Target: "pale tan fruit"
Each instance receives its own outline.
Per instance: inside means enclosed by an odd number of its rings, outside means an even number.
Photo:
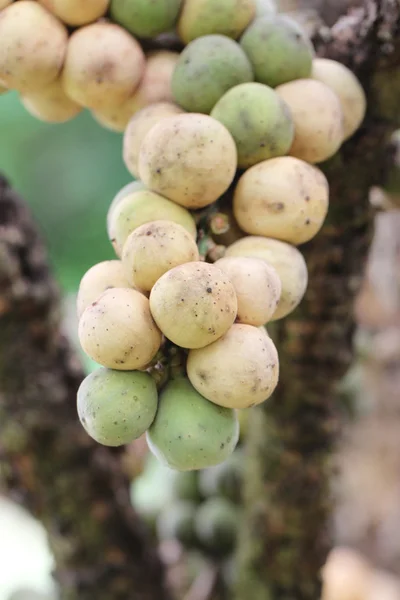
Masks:
[[[216,0],[185,0],[178,23],[178,32],[182,40],[187,44],[194,39],[209,34],[223,34],[236,40],[253,19],[256,13],[256,6],[254,0],[218,0],[218,5],[216,8]]]
[[[146,189],[143,183],[139,179],[131,182],[119,190],[117,194],[114,197],[110,205],[107,215],[107,231],[111,230],[110,229],[111,217],[112,213],[117,205],[126,197],[135,192]]]
[[[312,78],[325,84],[336,93],[341,103],[344,117],[344,139],[351,137],[360,126],[365,116],[367,103],[365,93],[357,77],[344,65],[334,60],[321,58],[316,58],[313,60],[312,73]]]
[[[126,196],[116,205],[111,214],[108,225],[108,234],[111,242],[117,255],[121,256],[123,247],[128,237],[137,227],[155,220],[167,220],[181,225],[196,239],[197,233],[195,221],[189,212],[184,208],[156,193],[144,189],[132,193]]]
[[[110,0],[38,0],[41,4],[55,15],[66,24],[74,26],[82,26],[97,20],[107,12]]]
[[[57,79],[62,66],[66,51],[68,36],[66,28],[49,12],[36,2],[29,0],[21,0],[10,5],[1,12],[0,25],[0,79],[5,86],[11,89],[15,89],[22,93],[29,93],[37,91]]]
[[[146,107],[140,110],[130,119],[125,131],[123,143],[123,158],[126,166],[130,173],[135,177],[139,176],[138,164],[140,148],[143,141],[150,129],[164,118],[170,116],[181,114],[185,111],[173,103],[163,102],[157,102]]]
[[[14,1],[12,0],[0,0],[0,10],[2,10],[8,6]]]
[[[91,304],[96,301],[101,294],[107,290],[113,288],[125,288],[132,287],[125,275],[121,261],[117,260],[111,260],[98,263],[92,267],[85,273],[80,282],[77,298],[77,312],[79,319],[86,308]]]
[[[223,125],[210,116],[192,113],[167,117],[153,127],[142,142],[139,155],[139,176],[146,186],[181,205],[192,209],[204,207],[214,202],[227,190],[235,175],[237,164],[237,153],[235,143],[231,135]]]
[[[150,312],[148,299],[136,290],[125,288],[115,288],[106,291],[93,303],[85,309],[79,322],[79,340],[84,351],[96,362],[103,366],[118,370],[136,370],[146,367],[156,354],[161,344],[161,334],[153,320]]]
[[[99,22],[81,28],[75,31],[70,38],[68,45],[63,75],[63,84],[67,95],[83,106],[100,111],[116,107],[128,100],[136,89],[144,72],[145,60],[144,54],[138,42],[122,28],[112,23]]]
[[[244,256],[264,259],[269,264],[274,267],[281,281],[282,287],[281,296],[276,310],[271,320],[277,320],[286,316],[290,313],[298,306],[302,299],[307,288],[308,278],[307,266],[301,253],[294,247],[284,242],[270,238],[254,236],[248,236],[239,240],[227,248],[226,256],[230,257],[235,256]]]
[[[241,229],[250,234],[276,238],[297,245],[308,241],[316,235],[322,226],[328,211],[329,195],[329,188],[327,180],[323,173],[317,168],[303,161],[293,157],[279,157],[259,163],[246,171],[240,179],[234,193],[233,209],[235,217]]]
[[[138,227],[130,234],[123,247],[122,262],[127,279],[137,288],[146,292],[150,291],[158,279],[165,273],[176,266],[195,261],[199,261],[199,252],[193,236],[179,224],[169,221],[157,220]]]
[[[123,133],[134,113],[134,110],[131,105],[129,98],[127,101],[121,104],[110,107],[106,107],[99,110],[91,110],[92,115],[99,125],[108,130],[119,133]]]
[[[60,77],[53,82],[42,89],[36,92],[21,96],[21,101],[27,111],[36,118],[43,121],[53,123],[62,123],[71,120],[82,111],[82,107],[68,97],[65,92]]]
[[[328,86],[321,82],[311,79],[299,79],[277,87],[276,91],[288,106],[292,115],[295,128],[295,134],[293,143],[288,154],[311,163],[317,163],[325,161],[338,151],[344,139],[343,112],[339,98]]]
[[[165,50],[151,52],[147,57],[144,73],[141,81],[131,100],[132,106],[135,112],[145,107],[157,102],[173,102],[173,98],[171,88],[171,81],[174,70],[180,55],[179,53]]]
[[[322,570],[322,577],[323,583],[321,600],[366,600],[368,591],[370,587],[371,568],[367,561],[359,554],[349,548],[336,547],[329,555],[326,563]]]
[[[279,376],[279,364],[278,353],[272,340],[257,328],[250,325],[240,324],[234,324],[223,337],[204,348],[189,351],[187,366],[187,373],[190,381],[197,391],[210,401],[227,408],[240,409],[251,407],[261,403],[270,397],[277,385]]]
[[[214,265],[223,271],[228,277],[235,288],[238,304],[237,321],[241,323],[257,326],[263,325],[269,321],[273,315],[278,305],[281,293],[281,282],[277,273],[274,268],[269,265],[263,260],[258,258],[240,257],[225,257],[215,262]]]
[[[174,268],[163,275],[155,284],[150,295],[150,306],[153,317],[164,335],[174,343],[184,348],[201,348],[213,342],[226,333],[235,320],[237,312],[237,300],[234,288],[225,274],[219,269],[211,264],[200,262],[192,262]]]

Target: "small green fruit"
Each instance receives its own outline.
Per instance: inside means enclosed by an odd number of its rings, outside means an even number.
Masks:
[[[234,502],[240,502],[241,495],[241,491],[244,469],[244,457],[242,451],[236,450],[224,463],[201,471],[199,475],[199,486],[201,493],[205,496],[222,496]]]
[[[176,539],[184,546],[189,548],[196,544],[195,522],[196,506],[194,503],[186,501],[179,501],[167,506],[160,514],[157,520],[156,526],[158,537],[162,540],[167,540]]]
[[[178,17],[182,0],[111,0],[110,9],[110,13],[112,20],[119,24],[134,35],[145,38],[155,36],[173,29]]]
[[[205,549],[211,554],[218,557],[225,556],[233,552],[236,542],[240,520],[240,513],[237,507],[228,500],[221,497],[215,497],[207,500],[200,506],[197,512],[195,524],[195,530],[200,541]]]
[[[119,446],[129,443],[144,434],[154,420],[157,408],[157,389],[154,380],[146,373],[134,371],[121,372],[103,368],[99,368],[84,379],[78,390],[77,402],[78,416],[87,433],[98,443],[108,446]]]
[[[159,460],[171,468],[182,471],[195,470],[213,466],[226,460],[233,451],[238,441],[239,433],[238,419],[235,410],[220,407],[208,401],[195,390],[186,378],[181,378],[168,383],[161,394],[158,412],[156,418],[147,433],[147,440],[151,450]]]

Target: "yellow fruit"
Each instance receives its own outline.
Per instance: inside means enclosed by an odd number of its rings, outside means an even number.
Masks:
[[[192,209],[204,207],[214,202],[227,190],[235,175],[237,164],[237,153],[235,143],[230,133],[221,123],[206,115],[193,113],[173,116],[163,119],[150,130],[143,141],[139,155],[139,177],[147,187],[163,195],[181,205]]]
[[[150,105],[140,110],[130,119],[125,131],[123,143],[123,158],[126,166],[130,173],[135,177],[139,176],[138,162],[141,144],[149,131],[153,126],[166,117],[184,113],[182,109],[174,104],[166,102],[159,102]]]
[[[98,263],[92,267],[85,273],[80,282],[77,298],[77,312],[79,319],[86,308],[98,299],[100,295],[108,289],[115,288],[126,288],[131,286],[125,275],[121,261],[117,260],[111,260]]]
[[[63,88],[61,79],[59,78],[53,82],[37,92],[33,92],[26,95],[21,95],[21,101],[27,111],[36,118],[43,121],[53,123],[62,123],[71,120],[82,111],[82,107],[68,97]]]
[[[104,15],[107,11],[110,0],[38,0],[41,4],[65,23],[72,26],[82,26],[97,20]]]
[[[21,0],[10,5],[1,12],[0,27],[0,81],[7,87],[25,93],[35,92],[50,84],[57,78],[62,67],[67,45],[68,35],[66,28],[49,12],[36,2],[29,0]]]
[[[63,75],[63,84],[67,95],[83,106],[100,111],[114,108],[128,100],[139,83],[144,71],[145,61],[143,52],[138,42],[122,28],[115,24],[99,22],[81,28],[74,32],[70,38],[68,45]]]
[[[233,206],[234,215],[241,229],[250,234],[276,238],[297,245],[308,241],[316,235],[321,228],[328,211],[329,189],[327,179],[319,169],[305,162],[293,157],[279,157],[258,164],[246,171],[240,179],[235,190]]]

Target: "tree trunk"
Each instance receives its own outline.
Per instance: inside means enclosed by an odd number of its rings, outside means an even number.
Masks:
[[[378,185],[384,172],[385,144],[396,125],[400,95],[400,42],[396,37],[400,27],[400,3],[395,0],[371,1],[337,23],[318,45],[319,54],[348,64],[361,77],[369,98],[369,113],[362,128],[335,157],[322,166],[330,182],[331,196],[329,216],[323,229],[313,241],[302,247],[308,264],[310,280],[306,297],[297,311],[289,318],[277,323],[273,331],[279,349],[281,366],[280,383],[273,399],[251,411],[247,449],[247,463],[245,487],[245,514],[238,551],[239,570],[235,600],[317,600],[320,592],[319,573],[331,544],[329,518],[332,508],[329,486],[331,453],[340,422],[340,406],[334,390],[348,367],[352,358],[353,302],[360,283],[369,243],[371,214],[368,198],[371,186]]]
[[[3,490],[32,511],[45,525],[56,562],[56,577],[61,587],[62,598],[70,600],[163,600],[169,598],[164,585],[163,571],[156,552],[149,540],[146,532],[130,505],[128,481],[123,472],[120,452],[99,446],[88,438],[78,420],[76,410],[76,391],[84,375],[60,328],[60,311],[58,291],[49,269],[45,252],[28,211],[4,179],[0,179],[0,483]]]

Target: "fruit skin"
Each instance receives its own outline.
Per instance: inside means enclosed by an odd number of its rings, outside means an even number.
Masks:
[[[300,79],[277,87],[276,91],[289,108],[294,123],[295,131],[293,143],[288,153],[293,156],[310,163],[321,163],[335,154],[342,144],[344,132],[343,127],[343,114],[339,98],[330,88],[323,83],[312,79]]]
[[[76,30],[69,39],[63,73],[63,85],[68,96],[83,106],[97,110],[110,109],[126,101],[138,85],[143,75],[145,66],[145,58],[139,43],[123,29],[117,25],[110,23],[98,22]]]
[[[133,286],[146,292],[150,291],[158,279],[165,273],[176,266],[193,261],[199,261],[199,253],[197,245],[191,234],[180,225],[171,221],[157,220],[143,225],[130,234],[123,247],[122,262],[126,276]]]
[[[171,83],[174,100],[188,112],[210,113],[215,104],[228,90],[237,85],[254,80],[252,68],[248,58],[237,43],[226,36],[220,35],[207,35],[192,41],[182,52],[173,74]]]
[[[216,465],[226,460],[233,451],[238,441],[239,431],[237,416],[235,411],[217,406],[209,402],[197,392],[185,377],[168,382],[161,394],[156,418],[146,434],[147,439],[150,449],[160,461],[169,467],[181,471],[196,470]]]
[[[166,507],[159,515],[156,523],[156,527],[158,538],[162,540],[167,540],[176,539],[185,547],[190,548],[196,545],[197,539],[195,531],[195,526],[196,504],[188,501],[181,500]]]
[[[178,17],[182,2],[182,0],[111,0],[110,9],[110,15],[112,20],[118,23],[134,35],[146,38],[155,36],[173,29]]]
[[[21,95],[21,101],[27,111],[36,118],[43,121],[51,123],[62,123],[71,120],[82,111],[82,107],[68,97],[63,88],[61,79],[59,78],[42,89],[36,92],[32,92],[26,95]]]
[[[38,3],[30,0],[21,0],[8,6],[1,12],[0,27],[0,81],[8,88],[17,90],[22,93],[36,92],[56,80],[62,67],[67,46],[68,36],[66,28],[50,13]]]
[[[241,487],[244,476],[245,466],[244,462],[245,458],[243,452],[240,448],[235,450],[227,460],[219,465],[204,470],[199,473],[199,488],[204,497],[215,496],[221,496],[235,503],[240,503],[241,497]],[[239,413],[239,420],[242,412]]]
[[[337,546],[331,551],[325,564],[321,571],[322,579],[322,591],[321,600],[362,600],[368,597],[372,586],[372,568],[368,561],[356,551],[349,548]]]
[[[255,16],[256,9],[254,0],[218,0],[218,10],[215,10],[215,0],[185,0],[178,23],[178,33],[182,40],[187,44],[194,39],[209,34],[222,34],[234,39],[238,38]]]
[[[150,314],[148,299],[136,290],[125,288],[115,288],[106,291],[93,303],[87,307],[80,318],[78,332],[82,348],[90,358],[101,365],[110,368],[123,371],[141,369],[146,368],[156,354],[161,344],[161,335]]]
[[[257,327],[263,325],[268,322],[273,315],[278,305],[281,293],[281,282],[275,269],[259,258],[239,257],[225,257],[216,261],[214,265],[227,274],[235,289],[238,303],[237,322],[252,325]]]
[[[111,217],[113,212],[116,207],[124,198],[137,191],[145,190],[146,188],[140,180],[136,180],[131,182],[122,188],[117,193],[114,197],[110,205],[107,215],[107,231],[110,227]]]
[[[163,275],[154,286],[150,295],[150,307],[152,315],[158,326],[167,338],[177,345],[183,348],[201,348],[213,342],[226,333],[235,320],[237,312],[237,299],[233,285],[222,271],[213,265],[202,262],[191,262],[174,268]]]
[[[276,14],[277,10],[274,0],[255,0],[256,8],[256,13],[255,18],[261,17],[267,15]]]
[[[338,97],[340,101],[344,118],[343,124],[344,134],[344,141],[352,136],[361,124],[365,116],[367,104],[365,92],[357,78],[346,66],[334,60],[321,58],[314,58],[311,77],[327,85]]]
[[[86,377],[79,387],[77,398],[78,416],[87,433],[98,443],[108,446],[119,446],[129,443],[143,435],[155,418],[158,401],[157,386],[149,374],[135,371],[123,372],[103,368],[99,368]]]
[[[167,117],[154,126],[143,140],[139,155],[139,176],[148,188],[165,196],[178,204],[191,209],[202,208],[214,202],[227,190],[235,175],[237,164],[237,154],[234,140],[228,130],[219,122],[207,115],[191,113]]]
[[[235,217],[241,229],[250,234],[276,238],[296,245],[305,243],[314,237],[321,228],[327,214],[329,199],[329,186],[325,175],[317,168],[305,162],[293,157],[279,157],[258,164],[246,171],[240,179],[234,193],[233,208]]]
[[[14,1],[12,0],[0,0],[0,10],[2,10],[8,6]]]
[[[101,262],[93,266],[85,273],[80,282],[77,298],[77,314],[79,319],[87,307],[91,304],[96,301],[98,297],[108,289],[113,288],[127,288],[131,286],[125,274],[121,261],[117,260],[110,260]]]
[[[211,116],[221,122],[231,133],[235,141],[238,153],[238,167],[247,168],[261,161],[286,154],[289,150],[292,144],[294,133],[294,128],[290,113],[287,107],[272,88],[259,83],[246,83],[237,86],[228,91],[217,103],[211,112]]]
[[[225,556],[233,552],[236,542],[240,521],[240,512],[237,507],[228,500],[221,497],[207,499],[199,508],[196,515],[195,526],[195,530],[199,540],[207,551],[211,554],[218,557]]]
[[[275,87],[284,83],[297,79],[310,77],[314,52],[312,45],[296,22],[284,15],[271,15],[254,19],[240,40],[240,44],[247,55],[254,70],[255,80],[271,87]]]
[[[41,4],[66,24],[74,26],[82,26],[97,20],[105,14],[108,8],[109,0],[38,0]]]
[[[129,121],[125,130],[123,141],[123,158],[128,171],[135,177],[139,177],[138,163],[141,144],[151,128],[165,117],[182,114],[183,110],[175,104],[167,102],[157,102],[139,110]]]
[[[204,348],[191,350],[188,355],[187,366],[187,375],[195,389],[210,401],[227,408],[238,409],[248,408],[264,402],[271,396],[278,382],[279,374],[279,361],[277,351],[274,344],[270,338],[251,325],[234,324],[222,338]]]
[[[264,237],[256,236],[247,236],[228,247],[225,256],[245,256],[261,258],[267,261],[270,265],[274,267],[281,281],[282,289],[280,300],[277,308],[271,320],[277,320],[286,316],[296,308],[301,301],[307,288],[308,278],[307,266],[301,253],[294,247],[282,241]]]
[[[108,227],[108,234],[117,256],[121,256],[124,245],[128,237],[137,227],[155,220],[168,220],[182,225],[195,239],[197,235],[196,225],[193,218],[187,210],[164,197],[157,194],[146,189],[142,189],[128,195],[118,202],[110,215]]]
[[[180,500],[185,500],[197,503],[200,501],[199,483],[199,474],[195,471],[187,471],[183,472],[176,472],[174,480],[173,487],[174,497]]]

